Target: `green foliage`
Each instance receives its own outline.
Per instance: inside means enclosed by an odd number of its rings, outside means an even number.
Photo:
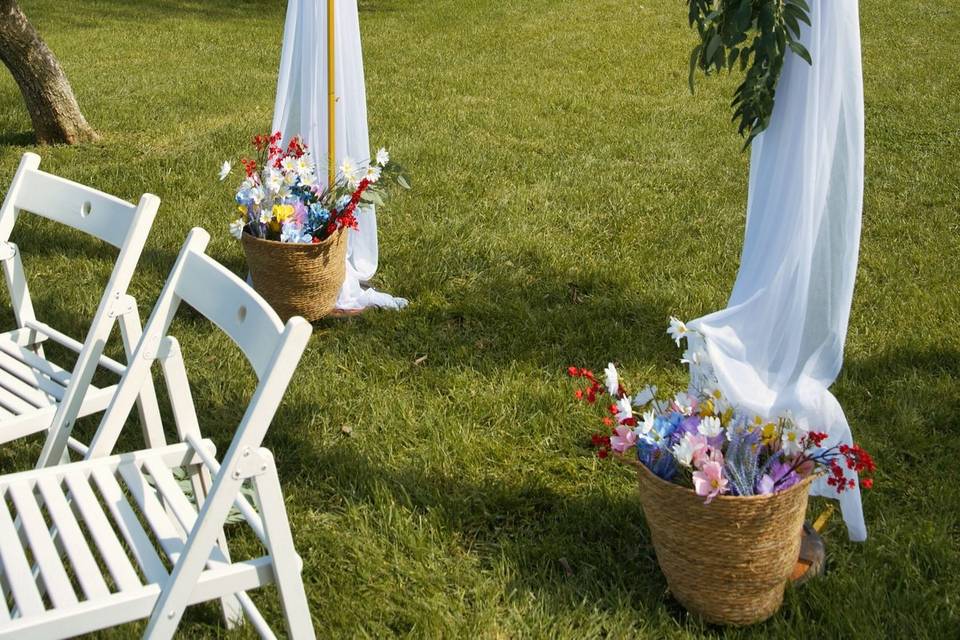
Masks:
[[[773,110],[776,90],[788,49],[812,64],[809,52],[799,41],[801,22],[810,25],[809,8],[805,0],[689,0],[689,24],[696,27],[700,40],[691,53],[689,67],[689,81],[691,92],[694,88],[694,78],[698,69],[708,75],[713,72],[731,71],[736,67],[746,75],[735,91],[732,103],[734,121],[739,119],[738,132],[746,138],[744,149],[749,146],[755,136],[768,127]]]

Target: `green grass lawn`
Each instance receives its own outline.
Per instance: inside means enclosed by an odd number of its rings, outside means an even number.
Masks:
[[[933,638],[960,638],[960,259],[960,5],[936,0],[862,0],[868,168],[862,253],[844,371],[835,388],[858,438],[879,460],[877,488],[864,496],[870,540],[851,545],[838,516],[828,526],[829,576],[788,594],[783,609],[768,624],[728,632],[691,619],[666,593],[629,471],[597,460],[588,447],[593,415],[574,404],[564,367],[572,363],[599,368],[614,359],[635,383],[683,384],[679,354],[664,332],[669,315],[692,318],[724,306],[736,273],[742,234],[748,160],[728,118],[732,79],[704,81],[692,97],[685,82],[692,37],[681,0],[472,0],[362,0],[372,146],[385,146],[413,172],[414,190],[380,212],[381,264],[376,286],[413,301],[403,313],[375,312],[353,320],[320,322],[266,443],[277,455],[316,627],[321,637]],[[238,273],[245,271],[241,247],[227,235],[232,183],[217,182],[219,164],[246,152],[249,137],[270,127],[284,12],[283,1],[23,0],[21,4],[65,66],[81,106],[104,140],[95,146],[41,148],[42,168],[132,200],[149,190],[164,201],[132,289],[147,314],[189,228],[202,225],[214,234],[209,253]],[[23,246],[41,317],[78,333],[92,315],[113,254],[90,241],[26,218],[14,236]],[[177,324],[207,435],[226,444],[251,390],[253,377],[226,339],[188,313]],[[32,149],[30,123],[11,77],[0,75],[0,184],[9,184],[21,153]],[[183,637],[220,637],[218,610],[211,606],[189,611]],[[30,465],[41,443],[32,440],[1,449],[0,470]],[[269,589],[258,598],[268,618],[280,622],[278,600]],[[103,635],[128,638],[142,628],[135,625]]]

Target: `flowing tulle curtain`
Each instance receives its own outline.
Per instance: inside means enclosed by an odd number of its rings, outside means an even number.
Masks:
[[[788,410],[814,428],[827,431],[830,444],[851,442],[851,431],[838,400],[827,390],[840,373],[858,259],[863,191],[864,153],[863,93],[857,0],[814,0],[810,3],[812,25],[803,36],[814,61],[812,66],[793,54],[786,62],[770,127],[753,142],[745,239],[738,276],[727,308],[689,323],[703,335],[720,387],[735,404],[766,416]],[[842,493],[840,503],[851,540],[863,540],[866,536],[859,489]],[[820,480],[812,492],[836,496],[835,491]]]
[[[319,176],[327,176],[327,8],[325,0],[289,0],[287,10],[272,129],[281,132],[285,141],[300,134],[314,153]],[[362,163],[368,162],[370,155],[363,62],[356,0],[337,0],[335,14],[335,37],[336,141],[337,165],[346,157]],[[337,303],[339,309],[354,310],[370,306],[402,308],[407,301],[361,286],[376,273],[378,262],[378,245],[375,207],[363,207],[358,216],[359,230],[349,230],[346,279]]]

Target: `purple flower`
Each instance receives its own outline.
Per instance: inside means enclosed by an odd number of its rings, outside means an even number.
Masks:
[[[699,433],[698,428],[701,421],[699,415],[693,415],[684,418],[681,422],[678,428],[678,431],[682,431],[684,434],[688,433],[693,436],[698,435]]]
[[[792,468],[792,464],[782,461],[774,461],[771,466],[769,473],[763,476],[758,484],[758,493],[770,493],[784,491],[799,482],[801,478]],[[773,485],[771,486],[764,483],[767,477]],[[769,488],[769,491],[763,490]]]

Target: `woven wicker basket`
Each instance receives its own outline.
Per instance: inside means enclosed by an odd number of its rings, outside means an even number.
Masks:
[[[781,607],[785,587],[799,554],[803,526],[812,476],[783,492],[761,496],[718,496],[705,506],[703,498],[690,489],[660,479],[638,461],[623,459],[638,469],[641,499],[658,561],[672,594],[686,609],[711,623],[727,625],[749,625],[768,619]]]
[[[262,239],[247,233],[242,233],[242,243],[255,289],[267,300],[284,321],[297,314],[310,321],[322,318],[333,309],[345,278],[347,234],[341,229],[325,240],[316,244],[285,243]]]

